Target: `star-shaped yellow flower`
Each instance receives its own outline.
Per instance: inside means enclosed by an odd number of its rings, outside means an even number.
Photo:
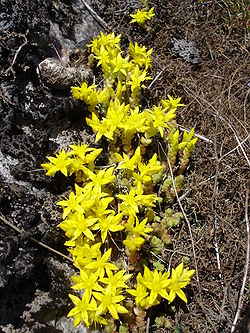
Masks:
[[[56,157],[47,156],[47,159],[51,162],[49,163],[44,163],[40,165],[43,167],[46,171],[47,169],[46,175],[51,176],[53,176],[57,171],[61,171],[67,178],[68,172],[68,168],[72,161],[69,157],[69,156],[65,151],[64,149],[57,154],[56,153]]]
[[[187,303],[187,299],[185,294],[182,289],[183,288],[189,283],[191,278],[194,274],[196,270],[189,270],[184,268],[183,266],[183,262],[177,266],[176,269],[172,269],[172,273],[170,281],[170,283],[168,286],[169,290],[170,290],[168,299],[170,304],[173,301],[176,296],[176,294],[186,303]]]
[[[120,304],[121,301],[125,299],[125,297],[115,293],[118,291],[110,284],[109,284],[106,289],[105,293],[100,293],[94,292],[93,294],[95,298],[101,302],[99,306],[98,305],[98,310],[100,314],[105,313],[107,310],[111,314],[114,319],[119,319],[119,317],[118,313],[128,313],[128,310]]]
[[[91,300],[90,302],[91,297],[89,293],[84,293],[81,299],[71,294],[69,294],[69,296],[74,304],[75,304],[75,307],[68,313],[67,317],[69,317],[73,316],[74,318],[74,327],[78,326],[83,320],[87,327],[88,326],[90,325],[89,319],[90,311],[94,311],[97,310],[96,305],[96,303]]]

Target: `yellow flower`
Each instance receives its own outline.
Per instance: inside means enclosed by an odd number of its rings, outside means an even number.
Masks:
[[[108,103],[111,96],[110,89],[108,88],[104,88],[103,90],[99,90],[98,93],[98,103],[100,104],[104,104]]]
[[[138,9],[136,13],[137,14],[131,14],[129,15],[133,18],[130,22],[130,23],[134,23],[134,22],[139,24],[139,25],[143,26],[147,20],[151,20],[152,18],[155,14],[153,13],[154,9],[154,7],[153,7],[148,11]]]
[[[115,34],[113,33],[105,35],[102,31],[100,35],[97,38],[93,39],[92,43],[91,43],[87,45],[95,55],[99,55],[101,50],[102,45],[107,51],[114,50],[120,51],[120,46],[119,46],[121,35],[115,36]]]
[[[87,269],[97,273],[98,274],[100,278],[104,277],[106,269],[107,270],[118,270],[117,266],[108,262],[109,258],[111,254],[112,249],[111,248],[103,254],[103,256],[102,257],[99,253],[96,259],[97,260],[93,260],[85,266],[85,269]]]
[[[157,154],[154,154],[152,158],[149,160],[148,164],[145,164],[141,162],[139,162],[138,167],[140,174],[133,172],[134,184],[136,185],[140,182],[144,184],[145,184],[151,181],[152,180],[151,176],[156,173],[160,172],[163,168],[163,167],[157,159]]]
[[[134,228],[133,227],[132,232],[136,235],[140,235],[145,237],[149,235],[146,234],[150,232],[153,231],[153,229],[149,227],[146,227],[146,224],[148,219],[146,218],[141,221],[140,223],[139,220],[136,215],[136,224]]]
[[[144,243],[145,241],[145,239],[141,237],[137,237],[134,235],[128,235],[124,241],[123,240],[123,244],[130,250],[128,251],[134,252],[138,251]]]
[[[83,198],[83,194],[81,195],[76,195],[72,192],[71,192],[68,199],[57,202],[57,205],[63,207],[63,219],[64,219],[68,216],[70,212],[77,212],[81,214],[85,213],[84,212],[84,210],[80,203],[81,203]]]
[[[104,243],[107,236],[108,232],[116,232],[124,229],[124,226],[118,224],[121,222],[123,216],[124,215],[120,214],[115,215],[111,214],[107,216],[104,215],[100,217],[99,216],[99,220],[92,228],[93,230],[97,230],[100,229],[101,231],[101,235],[102,243]]]
[[[123,132],[123,136],[125,139],[138,132],[144,132],[148,129],[148,125],[146,123],[148,119],[148,113],[144,111],[145,112],[140,112],[139,107],[134,108],[136,109],[130,109],[130,114],[125,117],[124,121]]]
[[[134,227],[135,216],[131,214],[130,216],[129,214],[129,217],[125,224],[125,230],[130,234],[132,234],[132,231]]]
[[[147,51],[145,46],[139,46],[136,41],[136,43],[133,45],[131,42],[129,45],[129,53],[132,58],[132,62],[142,67],[144,66],[145,70],[150,66],[151,61],[150,57],[153,51],[153,49],[151,49]]]
[[[168,137],[169,143],[169,158],[171,162],[173,158],[174,159],[178,152],[179,142],[179,130],[177,130],[173,133],[174,132],[170,132]]]
[[[128,194],[120,194],[116,196],[123,201],[119,206],[119,211],[120,211],[125,215],[129,215],[127,216],[133,215],[135,216],[139,211],[138,205],[154,206],[154,202],[158,199],[157,198],[154,194],[144,195],[143,194],[143,189],[141,184],[140,182],[137,186],[136,191],[133,187]]]
[[[75,243],[75,247],[71,249],[68,251],[72,254],[74,261],[76,267],[84,269],[84,267],[94,259],[102,255],[101,254],[100,248],[102,244],[101,242],[95,244],[91,246],[86,242],[86,238],[84,241],[80,242],[82,238],[78,238],[78,239]]]
[[[143,284],[139,283],[137,283],[136,289],[130,289],[126,290],[129,294],[135,296],[135,302],[138,307],[138,305],[141,306],[143,308],[145,308],[147,304],[147,300],[146,298],[148,295],[147,289]]]
[[[176,294],[186,303],[187,303],[187,299],[182,289],[183,288],[189,283],[191,278],[194,274],[196,270],[190,270],[183,268],[183,262],[180,263],[174,270],[172,267],[172,273],[170,281],[170,285],[169,283],[168,288],[170,291],[168,300],[170,304],[175,298]]]
[[[137,166],[141,159],[140,146],[138,146],[133,156],[130,159],[129,156],[127,154],[123,153],[123,158],[119,153],[115,153],[115,156],[119,164],[117,168],[118,169],[125,169],[133,171]]]
[[[56,157],[53,157],[47,156],[47,159],[51,162],[49,163],[44,163],[40,165],[43,167],[46,171],[47,169],[46,175],[51,176],[53,176],[57,171],[61,171],[67,178],[68,172],[68,168],[72,161],[67,154],[64,149],[57,154],[56,153]]]
[[[98,274],[96,273],[88,274],[82,269],[80,269],[80,276],[76,276],[76,275],[71,277],[73,282],[76,284],[71,287],[71,288],[75,290],[83,290],[84,288],[84,292],[89,294],[91,297],[92,293],[92,290],[103,292],[104,290],[104,288],[99,285],[97,279],[98,281]]]
[[[113,131],[111,128],[111,126],[110,121],[109,121],[105,118],[102,119],[102,121],[99,120],[95,113],[92,113],[92,119],[88,118],[86,118],[86,121],[89,126],[92,127],[93,130],[97,132],[95,142],[98,142],[104,134],[108,139],[113,140]]]
[[[142,85],[140,84],[146,80],[150,80],[153,79],[149,76],[145,76],[147,75],[146,71],[142,71],[138,68],[140,67],[136,65],[133,70],[131,74],[131,79],[128,83],[130,86],[131,84],[131,92],[134,93],[132,92],[136,89],[145,88],[145,85]]]
[[[109,61],[110,63],[109,55],[108,51],[105,49],[104,45],[101,45],[100,50],[100,52],[95,57],[95,58],[100,61],[98,61],[97,66],[101,65],[101,66],[105,68],[110,66]]]
[[[147,308],[147,303],[148,305],[147,298],[148,294],[149,294],[146,287],[142,284],[138,282],[137,283],[136,289],[129,289],[125,291],[127,292],[135,297],[135,301],[137,306],[141,306],[143,308]],[[138,276],[140,274],[139,272]]]
[[[108,277],[103,278],[105,277],[99,279],[99,281],[105,284],[109,285],[109,284],[111,285],[113,289],[124,288],[128,288],[128,286],[124,283],[133,276],[131,275],[133,274],[125,274],[126,270],[121,270],[117,273],[115,274],[114,275],[112,271],[108,270],[107,269],[107,273]]]
[[[126,84],[122,84],[121,81],[119,81],[116,87],[116,91],[114,92],[113,90],[113,94],[115,94],[115,97],[121,102],[123,98],[123,95],[126,90]]]
[[[108,197],[106,197],[96,200],[94,207],[91,208],[91,212],[92,211],[94,216],[99,219],[106,215],[114,213],[114,210],[112,209],[107,209],[109,204],[115,199],[112,197],[106,196]]]
[[[113,175],[114,167],[112,167],[105,170],[105,169],[95,172],[93,172],[89,170],[88,175],[88,176],[91,181],[88,185],[85,186],[86,189],[92,188],[98,192],[101,192],[101,187],[107,184],[112,182],[114,180],[115,176]]]
[[[110,131],[114,133],[117,128],[122,128],[123,126],[123,120],[125,116],[128,112],[130,107],[130,105],[125,105],[125,103],[123,103],[121,104],[118,98],[114,98],[116,99],[113,101],[111,100],[108,107],[107,112],[106,118],[108,121],[110,125]]]
[[[88,105],[93,104],[95,98],[96,100],[97,98],[95,89],[96,87],[95,85],[87,86],[89,85],[85,82],[84,81],[80,87],[76,86],[77,87],[71,87],[73,98],[77,100],[79,99],[84,101],[84,103]]]
[[[118,313],[128,313],[128,310],[120,304],[121,301],[125,299],[125,297],[121,295],[117,294],[117,290],[110,284],[109,284],[106,289],[105,293],[100,293],[94,292],[93,294],[95,298],[99,301],[100,301],[100,305],[98,306],[98,310],[100,314],[105,313],[106,311],[110,311],[109,312],[114,319],[119,319],[119,317]]]
[[[186,155],[188,159],[189,158],[197,141],[198,141],[198,138],[193,138],[194,134],[194,128],[192,128],[188,134],[185,130],[183,134],[183,139],[181,143],[178,145],[178,149],[183,152],[183,155]]]
[[[137,195],[135,190],[133,187],[128,194],[120,194],[116,196],[123,201],[119,206],[119,211],[123,211],[121,212],[125,215],[130,215],[130,214],[134,215],[139,212],[139,211],[136,198]]]
[[[76,182],[79,182],[87,177],[85,177],[88,173],[88,170],[84,165],[87,164],[89,169],[92,170],[94,169],[94,162],[98,155],[101,153],[102,149],[88,148],[88,145],[84,144],[79,144],[75,145],[69,145],[72,150],[68,152],[68,156],[72,157],[73,156],[72,162],[69,167],[69,173],[71,176],[74,172],[76,175]]]
[[[155,269],[154,272],[150,271],[148,267],[144,265],[144,276],[140,277],[139,282],[143,284],[150,290],[150,294],[148,300],[149,304],[154,305],[154,303],[157,299],[159,295],[160,296],[166,299],[169,299],[169,296],[167,292],[167,289],[170,283],[170,278],[169,280],[170,273],[166,272],[163,273]]]
[[[72,150],[68,152],[68,156],[70,156],[74,155],[79,157],[85,161],[85,157],[86,153],[94,150],[94,148],[88,148],[90,147],[86,144],[77,143],[79,144],[75,145],[69,145],[69,146]]]
[[[86,163],[88,164],[88,168],[89,170],[93,170],[94,168],[94,162],[95,160],[99,155],[102,151],[102,148],[98,148],[100,149],[95,149],[91,152],[86,155]]]
[[[161,137],[163,137],[164,133],[164,128],[167,128],[168,126],[168,122],[174,119],[176,115],[175,114],[175,110],[177,109],[171,109],[168,113],[164,113],[166,109],[162,109],[162,107],[160,106],[154,106],[153,110],[151,110],[149,111],[151,119],[152,119],[153,127],[155,130],[160,132]],[[155,135],[154,131],[153,133],[149,136]]]
[[[185,104],[183,104],[179,103],[181,99],[182,98],[175,98],[177,99],[172,98],[168,93],[167,97],[168,95],[168,100],[161,100],[161,102],[165,110],[173,110],[175,111],[178,106],[185,106]]]
[[[94,322],[96,328],[96,324],[104,325],[108,325],[108,324],[107,320],[100,315],[98,310],[94,311],[91,311],[89,315],[89,320],[91,325]],[[92,298],[92,303],[95,304],[95,305],[97,309],[97,304],[94,298]]]
[[[88,326],[90,325],[89,319],[90,311],[94,311],[98,308],[96,308],[96,304],[91,301],[90,300],[90,296],[91,297],[89,293],[84,293],[81,299],[73,295],[69,294],[69,296],[74,304],[75,304],[75,307],[68,313],[67,317],[69,317],[73,316],[74,318],[74,327],[78,326],[81,322],[83,320],[87,327]]]
[[[95,238],[89,227],[93,226],[97,220],[98,219],[89,217],[85,218],[83,214],[80,214],[76,212],[76,213],[70,215],[67,220],[59,224],[59,227],[65,231],[70,231],[72,234],[71,238],[73,239],[71,240],[76,240],[79,236],[83,234],[90,239],[94,241],[96,239]]]
[[[117,73],[116,77],[119,73],[121,73],[126,77],[128,72],[130,69],[131,65],[128,60],[129,60],[129,56],[125,58],[122,58],[121,54],[119,52],[116,57],[112,60],[111,59],[111,63],[113,66],[113,74]]]
[[[76,156],[76,157],[73,158],[68,171],[71,176],[74,172],[77,177],[75,178],[78,179],[81,177],[81,179],[83,179],[85,178],[84,175],[87,174],[87,168],[83,165],[85,164],[82,159]],[[78,182],[77,179],[76,182]]]

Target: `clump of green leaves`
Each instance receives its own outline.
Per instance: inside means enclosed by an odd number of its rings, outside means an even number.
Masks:
[[[173,302],[176,296],[187,302],[186,296],[183,290],[190,281],[194,271],[184,267],[183,262],[169,272],[147,252],[147,248],[157,255],[162,255],[165,246],[171,242],[168,230],[179,225],[182,215],[169,208],[175,197],[173,182],[178,193],[183,185],[184,173],[196,141],[193,130],[184,134],[181,140],[175,121],[176,109],[182,105],[179,98],[170,97],[149,109],[143,109],[140,100],[146,81],[150,80],[151,54],[153,49],[147,50],[145,46],[130,43],[128,53],[123,52],[120,45],[120,36],[101,34],[88,45],[91,52],[90,61],[101,69],[102,80],[99,85],[84,83],[80,86],[72,87],[73,98],[83,101],[91,114],[85,120],[96,135],[95,141],[108,140],[109,146],[105,154],[105,166],[98,164],[98,157],[102,149],[89,147],[86,143],[71,144],[68,150],[62,150],[53,157],[48,157],[49,163],[41,164],[49,177],[60,171],[65,176],[75,176],[75,190],[57,203],[63,210],[63,220],[59,225],[68,239],[65,244],[71,254],[78,273],[72,277],[73,284],[72,289],[79,292],[78,296],[70,294],[74,307],[69,313],[68,317],[74,317],[74,327],[83,321],[86,326],[97,325],[104,326],[106,332],[115,332],[121,321],[120,331],[128,332],[134,330],[145,331],[147,310],[165,300],[169,303]],[[161,142],[162,154],[158,155],[153,143]],[[141,260],[140,252],[147,253],[149,260],[147,264]],[[157,213],[158,202],[165,213]],[[173,167],[174,178],[172,179],[168,163]]]
[[[155,324],[158,329],[162,328],[171,329],[172,325],[170,321],[164,316],[159,316],[161,317],[156,317],[155,322]]]

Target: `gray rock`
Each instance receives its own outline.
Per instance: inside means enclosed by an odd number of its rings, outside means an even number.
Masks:
[[[178,39],[173,37],[170,41],[169,46],[169,47],[173,53],[179,56],[184,59],[184,60],[193,64],[199,64],[201,63],[201,59],[200,52],[196,47],[196,46],[195,42],[191,42],[187,41],[184,39]]]
[[[28,193],[36,196],[40,198],[44,195],[44,190],[42,189],[38,189],[28,182],[24,181],[16,180],[13,176],[10,171],[10,166],[15,166],[19,164],[19,160],[18,160],[14,158],[9,155],[5,155],[0,151],[0,176],[2,177],[3,181],[9,184],[15,184],[25,189]]]

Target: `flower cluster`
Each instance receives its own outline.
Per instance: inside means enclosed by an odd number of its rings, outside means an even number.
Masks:
[[[146,47],[130,43],[128,55],[123,56],[120,46],[120,37],[113,34],[107,36],[101,33],[101,36],[93,40],[89,46],[94,56],[98,61],[96,66],[101,66],[103,74],[104,84],[102,89],[94,85],[88,86],[85,81],[80,87],[72,87],[73,98],[84,100],[84,102],[92,113],[91,118],[86,118],[87,124],[97,133],[96,138],[96,142],[100,140],[103,136],[111,141],[115,141],[120,137],[124,145],[129,145],[136,134],[143,133],[146,140],[158,134],[164,138],[164,130],[169,127],[169,122],[175,118],[176,109],[180,105],[180,98],[174,99],[169,95],[167,100],[162,100],[161,104],[150,109],[141,110],[140,103],[141,89],[145,87],[144,82],[151,79],[147,72],[150,68],[152,48],[147,51]],[[98,110],[102,110],[102,118],[100,119],[98,115]]]
[[[155,14],[153,13],[154,11],[154,7],[153,7],[148,11],[147,11],[144,9],[140,10],[139,8],[135,14],[130,14],[130,15],[132,18],[133,19],[129,22],[132,23],[138,23],[140,26],[145,27],[145,25],[146,21],[151,20]]]
[[[103,325],[107,325],[107,321],[105,318],[109,314],[115,319],[119,319],[119,314],[124,314],[129,311],[121,304],[125,297],[122,293],[124,289],[128,288],[125,282],[131,277],[131,274],[125,274],[125,270],[121,270],[117,273],[113,272],[118,270],[117,266],[109,262],[108,261],[111,254],[111,248],[102,255],[100,249],[100,243],[97,243],[91,247],[91,258],[85,258],[90,262],[83,267],[85,268],[80,268],[80,275],[72,276],[72,279],[75,284],[72,288],[76,290],[85,290],[81,299],[71,294],[69,295],[75,306],[68,314],[68,317],[73,316],[74,318],[74,326],[78,326],[82,319],[87,327],[93,323]]]
[[[87,144],[82,144],[78,143],[77,145],[70,145],[71,150],[66,153],[64,149],[57,154],[56,153],[56,157],[52,157],[48,156],[49,163],[44,163],[40,165],[47,171],[46,175],[53,176],[56,172],[60,171],[65,176],[71,175],[74,173],[78,179],[75,181],[82,180],[83,175],[87,173],[88,175],[89,170],[93,170],[95,160],[102,151],[102,149],[89,148]]]
[[[75,189],[56,204],[63,209],[63,220],[59,225],[68,239],[65,243],[79,273],[72,277],[73,284],[72,289],[78,292],[78,296],[69,295],[75,306],[69,313],[68,317],[74,317],[74,327],[83,321],[86,326],[95,325],[110,325],[110,320],[125,319],[134,316],[134,311],[129,306],[132,295],[137,309],[142,312],[152,306],[157,306],[163,298],[171,303],[177,295],[186,303],[187,299],[182,289],[188,284],[195,270],[184,269],[182,262],[171,274],[166,272],[164,266],[157,263],[149,256],[149,265],[156,268],[152,271],[140,261],[139,251],[147,251],[145,244],[158,254],[169,238],[167,233],[169,228],[177,225],[181,217],[167,206],[174,199],[175,193],[172,188],[174,181],[178,192],[181,188],[179,179],[183,180],[183,173],[188,164],[191,153],[197,140],[194,136],[194,130],[183,134],[183,140],[179,142],[180,135],[174,120],[177,108],[182,105],[179,98],[172,98],[169,94],[167,99],[149,109],[143,109],[140,102],[141,91],[145,81],[151,79],[147,72],[151,65],[150,56],[152,52],[145,47],[130,43],[128,54],[123,54],[120,45],[120,36],[100,34],[89,46],[93,56],[91,61],[101,68],[103,76],[102,85],[90,85],[85,82],[80,87],[72,87],[73,98],[82,100],[91,114],[86,121],[96,134],[96,142],[105,137],[109,143],[109,151],[102,154],[107,166],[101,166],[99,156],[103,149],[90,147],[86,143],[71,144],[68,150],[61,150],[53,157],[47,156],[49,163],[41,164],[48,176],[54,176],[58,171],[65,176],[75,176]],[[154,140],[160,141],[167,153],[158,155],[155,149],[146,149]],[[160,216],[156,204],[161,202],[167,216]],[[175,175],[174,179],[170,177],[167,158],[173,167]],[[144,265],[144,274],[140,274]]]
[[[169,272],[160,272],[155,269],[154,271],[150,271],[148,267],[144,265],[144,273],[143,277],[140,272],[137,276],[137,284],[136,289],[129,289],[126,291],[135,297],[135,301],[138,307],[147,308],[154,306],[159,304],[162,298],[167,299],[169,303],[173,302],[177,294],[185,303],[187,303],[187,299],[182,289],[188,284],[195,271],[186,269],[183,266],[183,262],[177,266],[177,268],[172,270],[171,278]]]
[[[100,249],[107,241],[107,236],[119,231],[126,230],[128,237],[123,241],[124,245],[133,250],[134,243],[131,238],[138,235],[143,236],[135,238],[136,250],[143,244],[147,235],[152,229],[146,226],[147,217],[141,223],[136,215],[142,206],[153,206],[157,199],[154,194],[144,194],[142,183],[138,182],[127,194],[120,194],[115,197],[109,195],[108,185],[115,180],[114,167],[99,170],[95,168],[93,162],[101,151],[100,149],[92,149],[85,145],[70,145],[69,152],[62,151],[53,158],[49,157],[50,164],[42,164],[49,175],[52,175],[59,170],[65,175],[70,175],[74,172],[78,178],[84,179],[85,186],[81,187],[75,183],[75,191],[70,193],[68,197],[56,203],[63,208],[63,220],[59,225],[69,239],[65,244],[73,257],[75,266],[80,270],[80,275],[71,277],[75,284],[72,289],[85,290],[82,299],[70,294],[71,298],[75,305],[74,309],[70,311],[69,316],[74,316],[74,325],[78,325],[82,319],[88,327],[91,323],[108,324],[103,315],[109,313],[114,319],[118,319],[118,313],[128,313],[122,302],[125,298],[123,290],[129,287],[124,283],[131,277],[131,274],[125,274],[125,270],[120,270],[117,274],[118,267],[110,262],[111,248],[103,254]],[[140,150],[138,148],[134,156],[130,159],[137,161],[132,169],[136,175],[136,167],[147,168],[142,175],[146,176],[158,171],[161,167],[154,156],[147,165],[141,162]],[[121,159],[116,171],[120,172],[126,166]],[[79,158],[81,162],[76,163]],[[116,157],[121,157],[118,153]],[[118,207],[116,210],[112,206]]]

